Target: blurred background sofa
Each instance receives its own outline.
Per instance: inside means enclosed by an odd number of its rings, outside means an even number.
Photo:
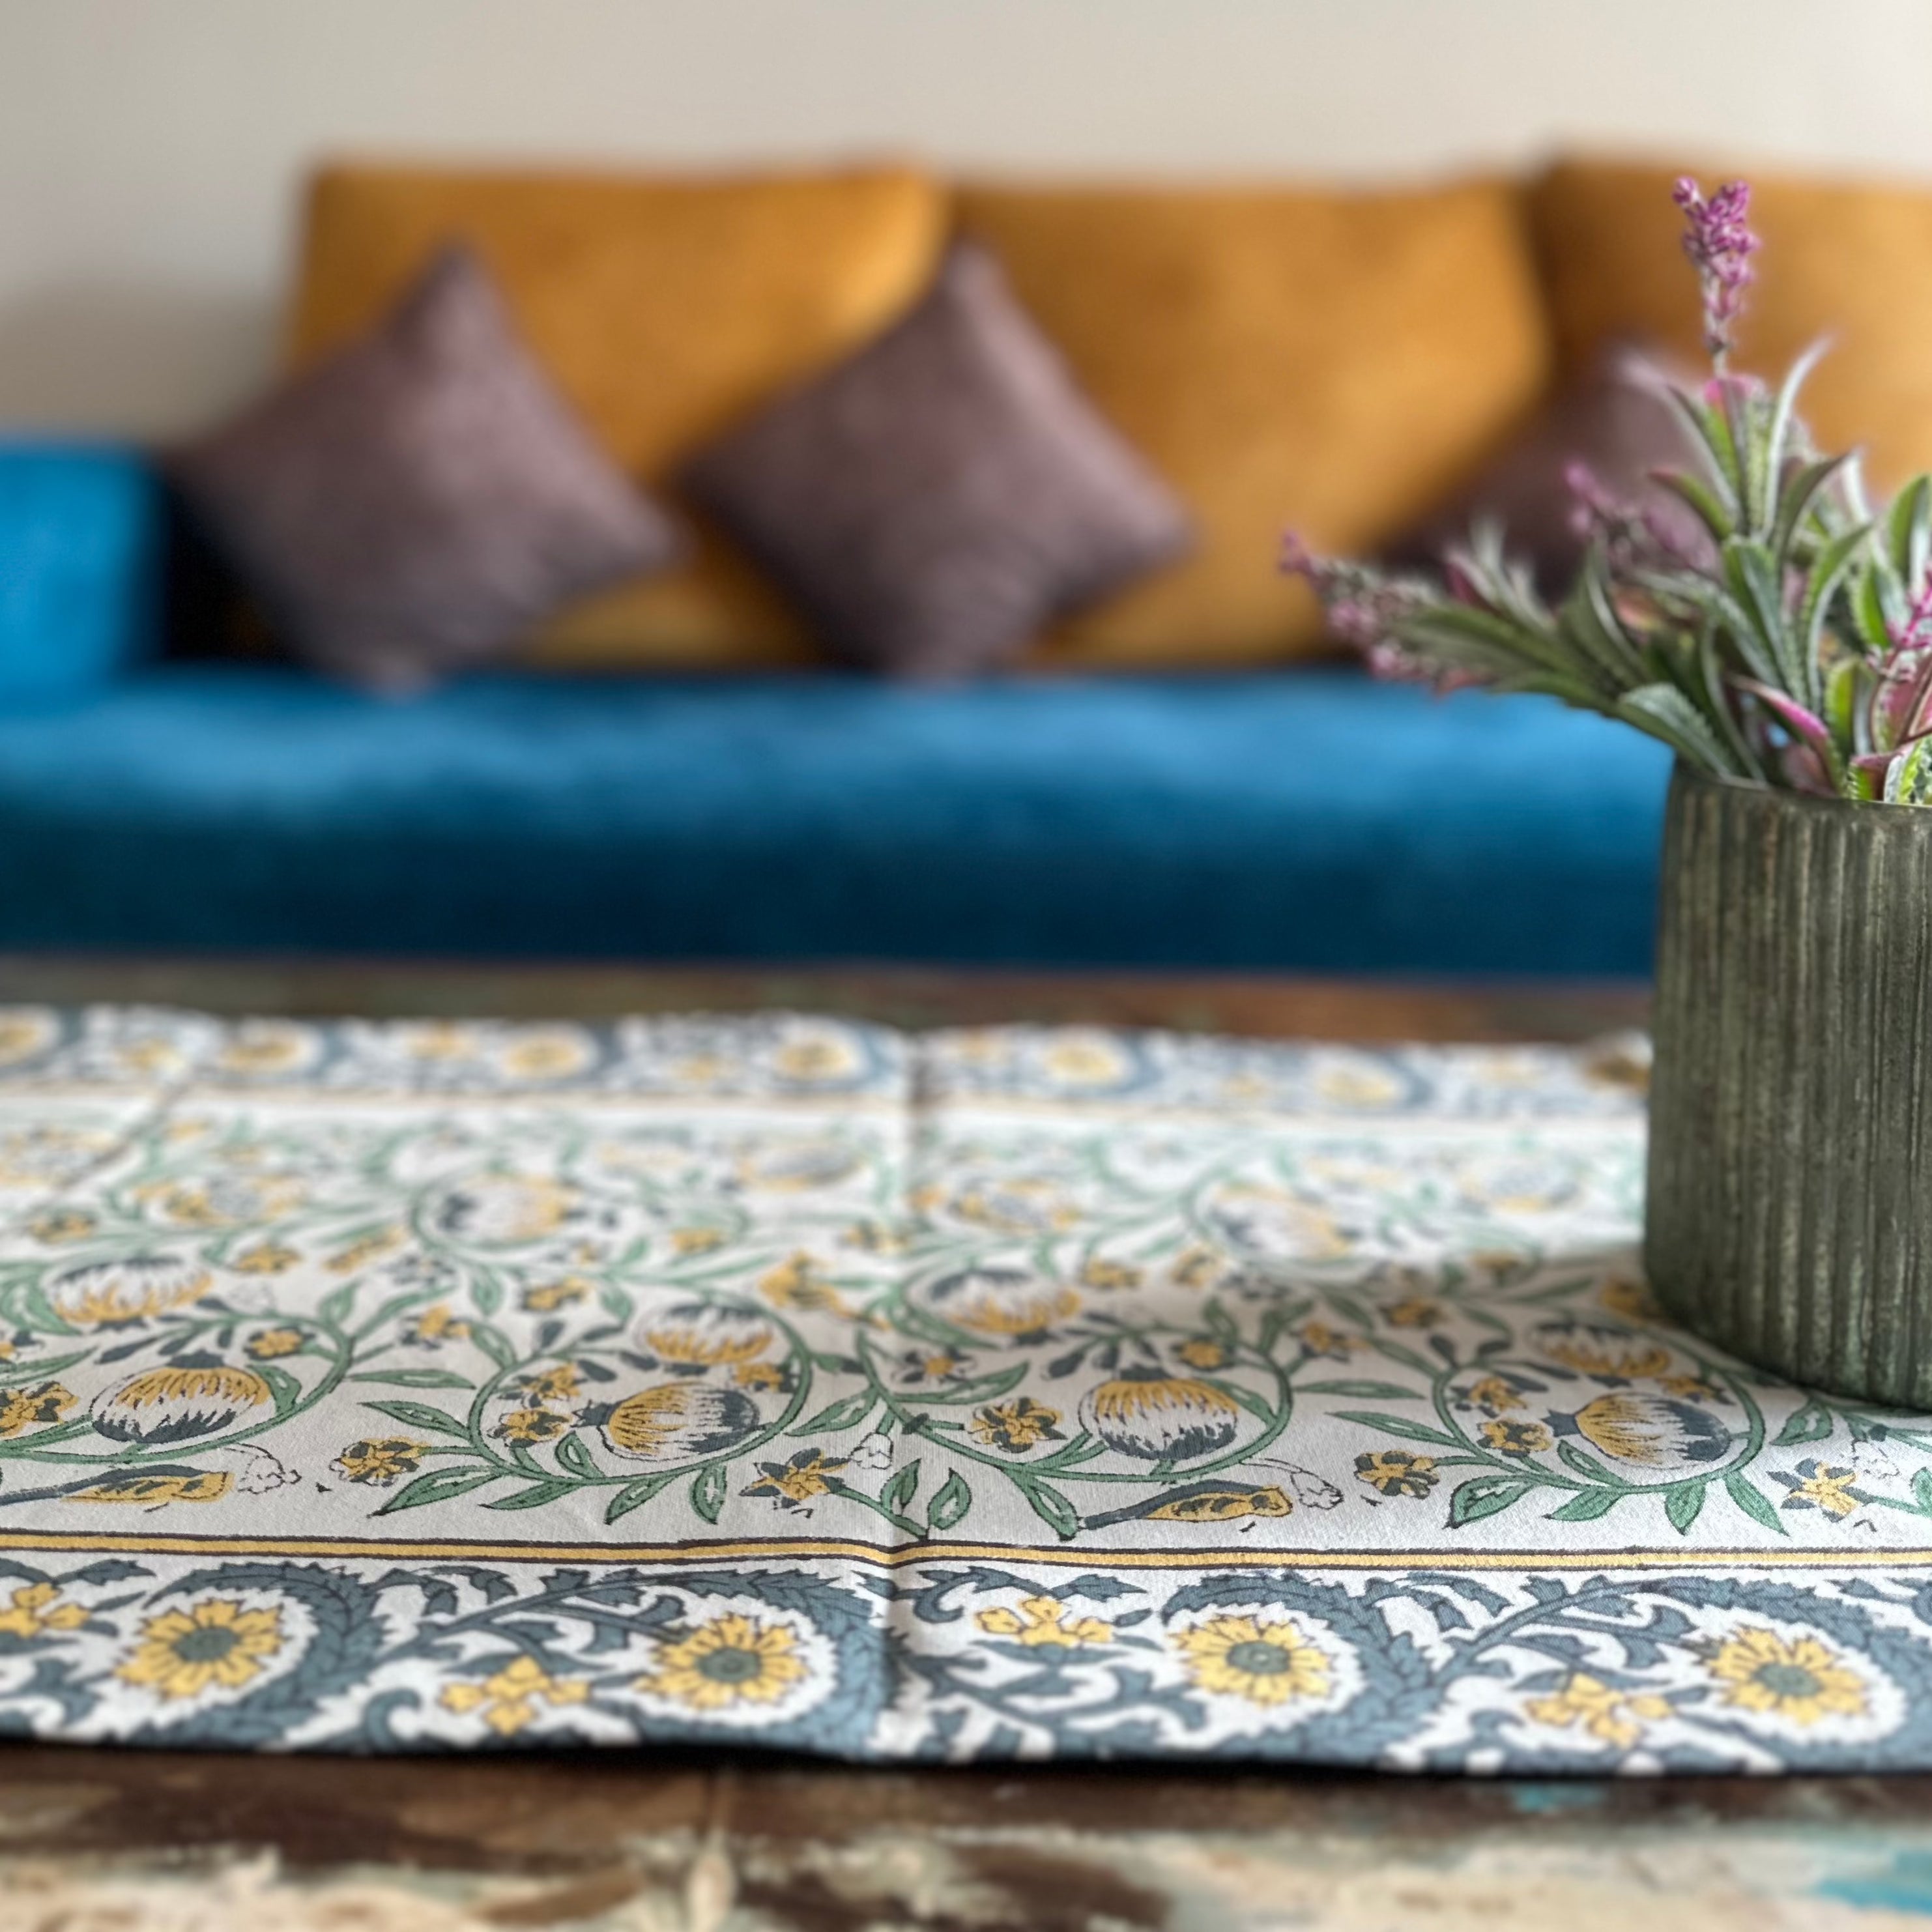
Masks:
[[[1094,401],[1180,494],[1197,529],[1191,556],[1040,640],[1015,672],[952,686],[898,683],[830,668],[784,601],[714,531],[681,568],[576,604],[536,632],[514,664],[399,702],[351,691],[292,663],[171,503],[157,451],[38,439],[0,445],[0,949],[260,950],[640,959],[868,960],[1310,971],[1639,974],[1647,971],[1665,754],[1634,734],[1536,700],[1450,700],[1372,682],[1336,656],[1304,593],[1273,568],[1284,525],[1326,550],[1372,553],[1415,527],[1618,340],[1694,356],[1696,313],[1661,168],[1575,162],[1527,182],[1488,177],[1404,188],[1162,188],[950,181],[906,166],[709,177],[336,166],[312,184],[290,307],[287,356],[301,367],[371,323],[441,242],[468,240],[507,295],[518,329],[611,457],[660,490],[690,449],[872,337],[915,301],[953,232],[984,242]],[[1932,461],[1932,354],[1917,285],[1932,278],[1932,196],[1782,178],[1762,184],[1768,277],[1746,344],[1753,364],[1775,368],[1826,327],[1840,344],[1813,392],[1820,437],[1866,444],[1876,478]]]

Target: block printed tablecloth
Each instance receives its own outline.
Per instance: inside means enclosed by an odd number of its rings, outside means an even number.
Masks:
[[[1656,1318],[1634,1269],[1641,1190],[1642,1106],[1628,1054],[1277,1046],[1076,1030],[898,1034],[787,1016],[538,1026],[219,1022],[192,1014],[0,1009],[0,1726],[46,1738],[316,1750],[734,1741],[885,1760],[1153,1754],[1485,1771],[1932,1768],[1932,1420],[1812,1398],[1735,1364]]]

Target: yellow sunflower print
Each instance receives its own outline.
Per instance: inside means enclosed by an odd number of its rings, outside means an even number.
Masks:
[[[1325,1697],[1334,1687],[1334,1665],[1324,1652],[1288,1622],[1264,1623],[1251,1616],[1224,1616],[1177,1634],[1174,1640],[1195,1684],[1210,1694],[1234,1696],[1266,1708]]]
[[[249,1609],[237,1599],[214,1597],[183,1610],[171,1611],[146,1620],[134,1650],[114,1672],[122,1682],[152,1690],[166,1701],[181,1701],[194,1698],[212,1687],[238,1690],[260,1675],[265,1665],[285,1647],[280,1609]]]
[[[1724,1700],[1729,1706],[1756,1714],[1778,1717],[1804,1729],[1830,1717],[1857,1718],[1865,1714],[1869,1703],[1864,1682],[1826,1643],[1814,1636],[1802,1636],[1786,1640],[1768,1628],[1747,1626],[1720,1644],[1706,1666],[1712,1677],[1724,1687]]]
[[[781,1622],[763,1621],[740,1612],[728,1612],[672,1641],[660,1640],[654,1670],[634,1680],[634,1688],[697,1712],[716,1712],[744,1704],[764,1705],[776,1702],[808,1675],[794,1632]]]

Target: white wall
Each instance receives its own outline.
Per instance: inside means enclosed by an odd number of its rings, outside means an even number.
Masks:
[[[1699,151],[1932,178],[1932,0],[0,0],[0,422],[162,433],[196,422],[246,389],[266,368],[295,184],[309,158],[332,149],[688,162],[896,150],[986,167],[1168,174],[1378,173],[1530,158],[1558,143]]]

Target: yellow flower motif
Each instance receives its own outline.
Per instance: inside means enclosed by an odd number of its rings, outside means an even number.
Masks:
[[[742,1492],[746,1496],[768,1496],[783,1508],[797,1508],[831,1491],[836,1472],[849,1466],[849,1458],[827,1458],[822,1450],[814,1448],[796,1452],[786,1464],[760,1463],[760,1475]]]
[[[581,1395],[577,1366],[574,1362],[565,1362],[518,1377],[516,1385],[531,1405],[540,1406],[548,1404],[568,1405],[578,1400]]]
[[[350,1274],[401,1244],[404,1238],[403,1229],[392,1227],[359,1240],[338,1252],[327,1264],[332,1273]]]
[[[1440,1304],[1425,1296],[1412,1295],[1382,1310],[1384,1319],[1393,1327],[1430,1330],[1441,1324],[1444,1315]]]
[[[842,1319],[853,1319],[853,1312],[839,1290],[820,1278],[813,1258],[801,1251],[765,1274],[757,1282],[758,1292],[774,1306],[830,1313]]]
[[[1090,1258],[1081,1270],[1080,1279],[1085,1286],[1103,1291],[1116,1291],[1136,1288],[1143,1279],[1141,1269],[1096,1256]]]
[[[580,1070],[589,1063],[591,1051],[586,1041],[578,1034],[560,1032],[529,1032],[504,1047],[498,1062],[502,1071],[514,1078],[537,1080],[568,1076]]]
[[[1303,1325],[1298,1335],[1305,1350],[1312,1356],[1345,1359],[1351,1354],[1360,1352],[1370,1346],[1366,1338],[1337,1330],[1328,1323],[1312,1320]]]
[[[777,1701],[808,1674],[791,1629],[734,1612],[725,1614],[674,1640],[659,1639],[655,1670],[634,1681],[635,1689],[700,1711],[717,1712],[741,1703],[766,1704]]]
[[[1566,1322],[1552,1324],[1538,1331],[1537,1338],[1550,1358],[1585,1376],[1616,1379],[1645,1379],[1660,1376],[1670,1367],[1670,1350],[1642,1334],[1596,1324]]]
[[[1200,1370],[1212,1370],[1223,1366],[1228,1360],[1228,1352],[1222,1343],[1207,1337],[1195,1337],[1182,1342],[1174,1349],[1178,1357],[1189,1366]]]
[[[71,1630],[86,1622],[89,1612],[78,1604],[58,1603],[59,1588],[51,1583],[42,1582],[18,1588],[12,1592],[10,1606],[0,1612],[0,1632],[26,1640],[47,1633]]]
[[[1655,1319],[1660,1312],[1654,1298],[1646,1283],[1618,1277],[1606,1283],[1599,1292],[1599,1301],[1607,1311],[1639,1323]]]
[[[1812,1472],[1792,1489],[1790,1502],[1806,1501],[1835,1520],[1853,1515],[1862,1505],[1860,1498],[1850,1492],[1857,1479],[1856,1471],[1846,1467],[1826,1465],[1811,1465]]]
[[[1184,1252],[1174,1262],[1169,1273],[1174,1286],[1191,1290],[1204,1289],[1219,1279],[1223,1267],[1222,1258],[1210,1249],[1197,1245]]]
[[[94,1216],[87,1211],[74,1209],[60,1209],[44,1213],[28,1222],[27,1232],[34,1240],[44,1246],[59,1245],[87,1238],[97,1226]]]
[[[1745,1627],[1720,1645],[1706,1666],[1712,1677],[1725,1686],[1724,1702],[1736,1708],[1783,1718],[1803,1729],[1830,1716],[1860,1717],[1868,1711],[1868,1698],[1863,1682],[1824,1642],[1813,1636],[1801,1636],[1787,1642],[1766,1627]]]
[[[1357,1479],[1370,1485],[1386,1496],[1426,1497],[1440,1480],[1434,1459],[1401,1450],[1361,1454],[1354,1459]]]
[[[530,1444],[550,1441],[564,1433],[570,1426],[569,1418],[549,1409],[528,1406],[506,1413],[493,1432],[496,1436],[514,1443]]]
[[[481,1683],[460,1682],[446,1686],[440,1700],[445,1708],[459,1714],[480,1712],[484,1722],[500,1735],[508,1736],[526,1727],[537,1716],[539,1702],[555,1708],[586,1702],[590,1691],[586,1679],[554,1678],[533,1659],[524,1654]]]
[[[304,1338],[300,1330],[290,1328],[278,1328],[261,1331],[245,1344],[245,1352],[256,1360],[273,1359],[291,1354],[302,1348]]]
[[[1534,1722],[1559,1730],[1580,1724],[1589,1735],[1622,1749],[1628,1749],[1640,1739],[1644,1724],[1668,1718],[1672,1714],[1672,1706],[1662,1696],[1622,1692],[1586,1673],[1573,1674],[1558,1694],[1528,1701],[1524,1707],[1526,1714]]]
[[[1088,1616],[1068,1622],[1066,1606],[1050,1596],[1023,1599],[1016,1612],[1000,1606],[978,1612],[975,1619],[980,1628],[990,1634],[1017,1638],[1022,1646],[1072,1648],[1112,1642],[1114,1634],[1111,1624]]]
[[[466,1339],[471,1332],[469,1322],[454,1316],[446,1303],[437,1303],[422,1310],[404,1325],[400,1338],[406,1344],[430,1347]]]
[[[1326,1696],[1334,1684],[1334,1667],[1327,1654],[1288,1622],[1264,1623],[1248,1616],[1225,1616],[1178,1634],[1174,1640],[1197,1687],[1211,1694],[1234,1696],[1264,1707]]]
[[[581,1276],[571,1276],[554,1282],[530,1286],[523,1291],[520,1305],[527,1312],[548,1313],[589,1299],[595,1285]]]
[[[1037,1402],[1030,1396],[1021,1395],[980,1408],[968,1424],[970,1433],[985,1445],[1010,1453],[1021,1452],[1046,1439],[1059,1439],[1060,1412]]]
[[[1697,1374],[1678,1374],[1660,1378],[1658,1386],[1672,1396],[1690,1401],[1720,1402],[1726,1400],[1724,1390],[1708,1378]]]
[[[680,1256],[700,1256],[712,1252],[723,1246],[727,1237],[722,1231],[712,1228],[694,1226],[673,1230],[670,1237],[673,1250]]]
[[[786,1379],[784,1369],[779,1364],[769,1362],[754,1361],[740,1364],[734,1370],[733,1380],[736,1387],[744,1390],[777,1391],[784,1388]]]
[[[1507,1381],[1499,1376],[1490,1376],[1482,1378],[1471,1386],[1468,1392],[1468,1402],[1492,1415],[1526,1406],[1522,1397]]]
[[[237,1690],[252,1681],[284,1646],[280,1610],[275,1608],[249,1610],[236,1599],[218,1598],[148,1619],[133,1654],[116,1669],[116,1676],[129,1684],[151,1689],[169,1702],[194,1698],[212,1686]]]
[[[1072,1226],[1078,1217],[1077,1211],[1052,1182],[1018,1178],[977,1184],[958,1194],[952,1204],[952,1211],[962,1220],[1004,1233],[1019,1235],[1060,1231]]]
[[[850,1040],[836,1036],[808,1036],[794,1038],[780,1046],[772,1056],[772,1066],[784,1079],[803,1083],[850,1078],[860,1066],[858,1057]]]
[[[1524,1456],[1547,1450],[1554,1445],[1551,1431],[1543,1423],[1511,1420],[1494,1420],[1482,1424],[1479,1433],[1489,1446],[1503,1455]]]
[[[843,1232],[839,1237],[841,1245],[876,1254],[889,1255],[902,1252],[908,1244],[903,1234],[880,1222],[867,1221],[854,1223]]]
[[[400,1476],[415,1474],[430,1445],[410,1438],[368,1438],[346,1446],[331,1467],[346,1480],[388,1487]]]
[[[1066,1039],[1048,1048],[1042,1057],[1042,1066],[1054,1082],[1064,1084],[1083,1086],[1111,1085],[1124,1078],[1130,1064],[1118,1046],[1102,1038],[1082,1039],[1076,1036]]]
[[[60,1383],[49,1382],[31,1388],[14,1388],[0,1392],[0,1438],[13,1438],[34,1425],[58,1423],[76,1406],[77,1398]]]
[[[248,1274],[268,1274],[280,1273],[296,1264],[302,1259],[298,1252],[292,1248],[272,1242],[261,1242],[234,1257],[227,1264],[234,1270]]]

